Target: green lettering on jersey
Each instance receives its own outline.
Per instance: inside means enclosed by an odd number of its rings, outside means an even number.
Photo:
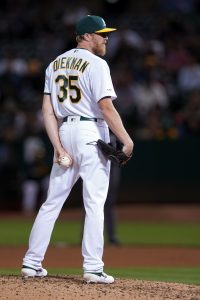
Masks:
[[[53,62],[53,68],[54,72],[58,70],[59,69],[75,69],[83,73],[89,64],[90,63],[86,61],[82,61],[84,60],[80,58],[67,57],[63,57],[58,59]]]
[[[73,57],[68,57],[66,63],[66,69],[70,69],[70,65],[72,58]]]
[[[79,70],[79,68],[82,62],[82,58],[81,60],[80,58],[74,67],[74,69]]]
[[[60,61],[56,60],[53,62],[53,66],[54,72],[59,69],[59,62]]]
[[[78,58],[73,58],[72,62],[71,63],[70,69],[74,69],[76,67],[74,67],[76,63],[77,59]]]
[[[89,62],[85,61],[81,66],[79,70],[80,71],[83,73],[88,65],[89,65]]]
[[[62,69],[66,68],[66,62],[65,64],[66,58],[67,57],[63,57],[61,60],[60,68]]]

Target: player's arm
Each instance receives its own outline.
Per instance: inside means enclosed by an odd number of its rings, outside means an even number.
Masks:
[[[133,148],[134,144],[132,140],[127,132],[124,127],[120,116],[116,109],[115,108],[110,97],[107,97],[102,99],[98,102],[99,106],[104,118],[108,125],[111,130],[122,143],[124,144],[123,151],[127,156],[131,155]]]
[[[65,155],[66,152],[62,146],[62,145],[60,141],[58,130],[58,124],[56,116],[55,116],[51,101],[51,96],[47,94],[44,94],[43,99],[42,110],[44,121],[45,128],[49,137],[50,140],[54,148],[56,156],[56,158],[57,160],[60,156]]]

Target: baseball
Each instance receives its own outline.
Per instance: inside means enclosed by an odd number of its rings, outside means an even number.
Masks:
[[[70,157],[66,156],[62,156],[61,158],[60,156],[59,163],[60,165],[66,167],[70,167],[72,164],[72,159]]]

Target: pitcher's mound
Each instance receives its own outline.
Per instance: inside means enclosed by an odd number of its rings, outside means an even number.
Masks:
[[[198,300],[200,299],[200,287],[191,285],[168,283],[154,282],[137,280],[123,279],[117,279],[112,285],[96,284],[85,284],[80,276],[56,276],[50,276],[45,278],[31,279],[24,280],[18,276],[0,276],[0,284],[1,288],[0,299],[17,300],[34,300],[38,299],[45,300],[50,299],[48,300],[56,299],[60,300],[65,299],[69,300],[98,299],[113,300],[118,299],[129,300],[133,299],[138,300],[159,300],[163,299],[168,300],[178,299],[185,300],[189,300],[193,299]]]

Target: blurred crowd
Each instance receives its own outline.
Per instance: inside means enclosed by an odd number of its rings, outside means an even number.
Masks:
[[[200,131],[200,41],[199,37],[200,25],[200,0],[155,0],[143,1],[101,0],[92,1],[70,0],[52,1],[9,0],[0,2],[0,38],[1,42],[0,53],[0,176],[6,184],[12,176],[21,180],[37,178],[38,182],[49,173],[49,153],[52,149],[45,134],[41,114],[41,105],[44,82],[44,73],[47,66],[56,56],[68,49],[75,46],[74,31],[74,26],[78,19],[87,14],[95,14],[104,17],[108,26],[116,26],[119,30],[110,35],[106,60],[109,64],[118,99],[115,104],[121,115],[126,127],[135,139],[149,140],[178,139],[189,137],[199,137]]]

